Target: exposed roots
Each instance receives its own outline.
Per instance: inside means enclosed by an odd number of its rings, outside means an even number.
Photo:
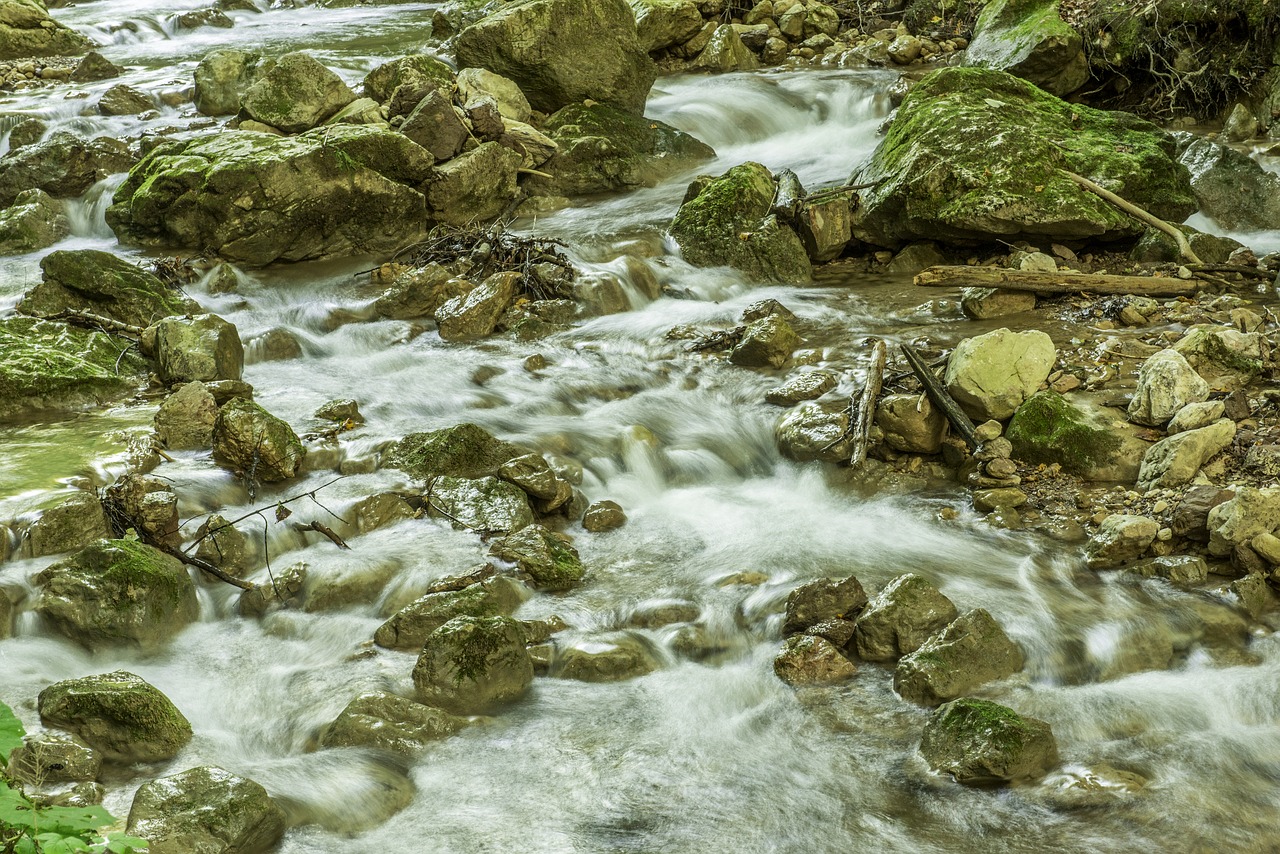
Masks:
[[[439,225],[432,229],[424,240],[398,253],[395,261],[418,267],[434,263],[452,269],[462,262],[470,266],[465,275],[473,281],[478,282],[497,272],[518,271],[522,274],[517,284],[521,295],[534,300],[563,299],[572,298],[572,284],[576,276],[576,269],[559,249],[567,244],[552,238],[523,237],[509,233],[501,224],[489,228],[478,223],[462,227]]]

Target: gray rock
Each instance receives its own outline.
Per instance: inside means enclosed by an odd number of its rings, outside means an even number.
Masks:
[[[502,465],[529,452],[525,449],[498,439],[477,425],[466,423],[429,432],[409,434],[388,451],[386,464],[404,471],[413,477],[425,480],[439,476],[462,478],[478,478],[497,475]]]
[[[41,691],[37,700],[42,724],[72,732],[110,761],[125,764],[162,761],[174,757],[193,738],[190,723],[165,695],[136,675],[122,671],[57,682]]]
[[[821,622],[835,618],[854,620],[868,602],[867,595],[856,577],[851,575],[844,579],[822,578],[805,583],[793,589],[788,596],[786,603],[786,616],[783,628],[783,634],[791,634],[804,631]]]
[[[1206,402],[1190,403],[1178,410],[1177,414],[1170,420],[1166,428],[1169,435],[1175,434],[1207,427],[1222,418],[1225,412],[1225,404],[1221,401],[1204,401]]]
[[[406,94],[412,90],[419,99],[430,91],[437,91],[449,98],[455,87],[454,71],[444,62],[428,54],[413,54],[389,61],[374,68],[363,81],[363,94],[381,104],[401,100],[408,109],[401,112],[392,109],[391,115],[407,115],[414,105],[396,97],[398,90]]]
[[[42,190],[34,189],[19,193],[12,206],[0,212],[0,255],[15,255],[36,251],[54,245],[70,233],[70,224],[62,204],[52,198]]]
[[[272,67],[247,89],[242,100],[242,109],[248,117],[290,134],[303,132],[317,127],[356,99],[355,93],[333,72],[305,52],[293,52],[280,57]]]
[[[20,747],[14,749],[8,758],[7,774],[17,781],[36,786],[48,784],[95,781],[102,765],[101,755],[74,736],[53,732],[43,732],[25,737]]]
[[[483,68],[474,67],[464,69],[458,72],[457,81],[459,95],[463,105],[486,99],[491,100],[496,106],[501,116],[514,122],[523,123],[529,122],[531,115],[531,107],[525,95],[514,81]]]
[[[127,833],[148,839],[150,854],[190,854],[194,852],[219,852],[223,854],[265,854],[273,849],[284,834],[286,823],[285,813],[260,784],[213,766],[200,766],[177,774],[144,783],[135,794],[128,818]]]
[[[495,273],[465,295],[452,298],[439,307],[435,314],[441,338],[447,341],[464,341],[488,336],[494,331],[502,315],[517,296],[519,282],[522,274],[518,271]]]
[[[1176,349],[1164,349],[1147,359],[1139,369],[1137,386],[1128,408],[1129,417],[1137,423],[1153,426],[1162,426],[1188,404],[1204,402],[1208,399],[1210,387]]]
[[[456,732],[468,724],[468,720],[396,695],[378,691],[361,694],[350,702],[333,722],[327,725],[320,734],[319,743],[322,748],[347,747],[373,748],[413,757],[421,755],[431,744]]]
[[[472,530],[494,534],[505,534],[522,529],[534,522],[534,516],[525,493],[516,486],[491,477],[473,479],[438,477],[430,482],[427,497],[427,510],[429,515],[447,518],[457,526],[464,526]]]
[[[244,532],[237,528],[221,515],[215,514],[208,517],[195,533],[199,542],[196,548],[195,556],[233,576],[243,578],[255,567],[258,557],[255,545]]]
[[[169,317],[156,324],[155,353],[162,381],[169,383],[212,382],[222,380],[241,380],[244,361],[244,351],[239,334],[235,326],[217,315],[202,314],[191,317]]]
[[[407,116],[400,129],[403,134],[431,153],[437,161],[448,160],[460,153],[469,136],[468,130],[456,113],[448,97],[431,88]]]
[[[875,415],[875,424],[884,432],[884,443],[894,450],[908,453],[935,454],[940,451],[943,436],[947,426],[945,416],[933,406],[925,395],[894,394],[882,397],[878,403]]]
[[[1231,499],[1217,505],[1208,513],[1207,526],[1210,535],[1209,550],[1211,554],[1222,556],[1229,554],[1236,545],[1247,543],[1260,535],[1273,533],[1280,528],[1280,487],[1255,488],[1251,487],[1240,487]]]
[[[109,175],[129,170],[135,160],[126,144],[118,140],[102,137],[87,142],[71,133],[58,131],[42,142],[12,151],[0,161],[0,207],[7,207],[13,204],[20,193],[39,188],[55,198],[77,198]]]
[[[182,385],[162,402],[154,418],[154,427],[157,439],[167,448],[173,450],[204,450],[212,447],[213,428],[218,414],[218,406],[212,394],[202,382],[191,382]]]
[[[948,362],[945,378],[946,388],[968,415],[980,421],[1008,419],[1023,402],[1031,396],[1047,378],[1056,361],[1056,349],[1048,334],[1035,330],[1016,333],[1005,328],[972,338],[964,339],[955,348]]]
[[[394,493],[379,493],[363,499],[352,508],[357,530],[363,534],[398,524],[403,521],[416,518],[417,514],[413,506],[402,497]]]
[[[917,650],[901,658],[894,673],[894,689],[905,699],[924,705],[937,705],[960,697],[989,682],[1005,678],[1021,670],[1024,663],[1024,654],[985,609],[977,609],[964,613],[939,633],[931,637]]]
[[[1191,184],[1202,213],[1210,217],[1224,229],[1232,231],[1270,230],[1280,219],[1280,177],[1263,169],[1252,157],[1221,144],[1190,134],[1177,134],[1181,152],[1179,159],[1191,172]]]
[[[108,60],[96,51],[91,51],[85,54],[73,70],[70,78],[72,82],[81,83],[98,81],[117,78],[123,73],[123,69]]]
[[[1054,95],[1064,96],[1083,86],[1090,78],[1089,62],[1085,55],[1082,36],[1060,17],[1058,0],[995,0],[984,6],[974,27],[973,37],[965,53],[965,64],[1001,69],[1028,80]]]
[[[1263,371],[1263,341],[1259,332],[1245,333],[1233,329],[1209,325],[1191,327],[1174,347],[1213,388],[1228,391],[1235,391],[1245,387]]]
[[[857,667],[847,658],[826,638],[807,634],[794,636],[786,639],[773,664],[775,675],[784,682],[794,686],[828,684],[847,680],[856,674]]]
[[[131,325],[146,327],[156,320],[176,314],[184,314],[197,309],[197,304],[164,284],[152,274],[110,253],[97,250],[57,250],[41,259],[42,281],[24,294],[19,310],[28,315],[49,316],[67,310],[85,311]]]
[[[567,536],[555,533],[540,525],[530,525],[494,542],[488,554],[516,565],[522,574],[528,576],[535,589],[556,592],[568,591],[581,583],[585,571],[577,551]]]
[[[110,534],[102,504],[97,495],[89,492],[77,492],[58,505],[47,510],[28,529],[23,549],[24,556],[37,557],[81,550],[99,539],[108,538]]]
[[[906,574],[894,579],[870,601],[857,620],[855,629],[854,648],[860,658],[869,661],[891,661],[917,650],[930,636],[956,619],[958,613],[953,603],[926,580],[914,574]]]
[[[661,664],[648,643],[642,636],[628,632],[617,632],[593,636],[559,650],[551,664],[549,675],[553,677],[595,683],[624,681],[645,675],[658,669]]]
[[[1207,427],[1187,431],[1170,436],[1151,446],[1144,455],[1138,478],[1138,487],[1144,490],[1182,486],[1192,481],[1202,466],[1231,443],[1236,433],[1236,423],[1224,418]]]
[[[269,482],[286,480],[296,476],[306,454],[306,450],[291,427],[256,404],[242,399],[234,399],[222,407],[215,422],[212,439],[213,455],[216,461],[243,472],[252,479]]]
[[[748,324],[739,343],[732,350],[728,359],[734,364],[747,367],[780,368],[789,360],[793,351],[803,342],[786,319],[774,313]]]
[[[479,618],[511,615],[519,608],[527,594],[521,585],[506,576],[493,576],[458,590],[428,593],[400,610],[378,628],[374,637],[375,643],[385,648],[420,652],[430,634],[454,618],[462,616]]]
[[[1104,519],[1096,533],[1091,537],[1086,550],[1087,564],[1092,569],[1112,569],[1133,561],[1145,554],[1155,539],[1160,527],[1159,523],[1148,517],[1125,514],[1113,514]]]
[[[374,304],[378,314],[389,319],[409,319],[423,317],[433,317],[436,311],[451,299],[465,296],[474,286],[465,280],[457,278],[438,264],[430,264],[424,267],[413,269],[399,276]]]
[[[950,774],[957,782],[968,785],[978,785],[1037,780],[1059,764],[1059,756],[1056,741],[1048,724],[1037,719],[1024,717],[1004,706],[983,700],[961,698],[941,706],[926,725],[920,747],[921,753],[932,769]]]
[[[0,61],[52,56],[73,55],[81,53],[93,45],[88,38],[50,17],[43,2],[39,0],[4,0],[0,5]]]
[[[457,715],[485,714],[522,697],[533,680],[532,663],[525,645],[525,635],[519,622],[508,617],[455,617],[428,637],[412,674],[419,701]]]
[[[501,214],[517,196],[517,171],[522,161],[520,154],[498,143],[486,143],[453,159],[437,169],[427,191],[428,204],[433,218],[442,223],[461,226],[493,218]]]
[[[756,55],[743,43],[742,39],[730,24],[722,24],[714,30],[706,46],[697,56],[690,65],[691,70],[725,73],[757,70],[760,66],[760,62]]]
[[[962,290],[961,309],[970,319],[983,320],[1031,311],[1036,307],[1036,296],[1032,293],[1010,291],[997,288],[966,288]]]

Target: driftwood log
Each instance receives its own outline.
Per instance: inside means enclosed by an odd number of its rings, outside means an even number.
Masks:
[[[1085,292],[1110,295],[1136,295],[1169,297],[1194,295],[1209,284],[1203,280],[1119,275],[1024,271],[994,267],[934,266],[923,271],[914,278],[915,285],[926,287],[980,287],[1048,294],[1072,294]]]
[[[853,414],[853,443],[851,457],[851,466],[858,467],[866,460],[870,442],[870,430],[873,423],[876,406],[882,386],[885,369],[887,352],[885,342],[877,338],[873,344],[871,361],[861,395]]]
[[[943,412],[954,429],[973,450],[980,445],[975,432],[975,425],[946,390],[933,372],[914,348],[906,344],[901,344],[900,348],[931,402]]]

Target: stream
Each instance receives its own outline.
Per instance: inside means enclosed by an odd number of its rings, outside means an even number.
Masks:
[[[354,749],[315,750],[315,733],[362,690],[410,693],[414,655],[372,648],[373,630],[428,582],[483,563],[486,546],[439,520],[413,520],[351,540],[351,552],[271,526],[266,535],[274,571],[305,561],[312,579],[390,578],[377,604],[317,613],[279,610],[260,621],[237,616],[233,588],[201,584],[201,620],[156,654],[85,649],[43,628],[34,612],[20,609],[13,638],[0,642],[0,696],[35,731],[37,692],[54,681],[127,668],[165,692],[192,722],[195,740],[154,777],[209,763],[258,781],[285,804],[291,821],[281,852],[735,852],[1280,851],[1280,640],[1260,633],[1246,648],[1214,652],[1194,641],[1203,625],[1226,623],[1228,608],[1207,596],[1086,570],[1079,545],[990,528],[955,487],[888,484],[869,496],[833,467],[785,461],[773,440],[780,410],[762,401],[785,373],[746,370],[663,337],[677,324],[733,324],[747,305],[772,296],[802,317],[817,364],[841,376],[840,395],[858,388],[868,335],[942,345],[1010,322],[969,322],[952,303],[925,310],[908,277],[823,270],[809,287],[757,286],[731,271],[688,267],[663,233],[692,174],[647,190],[592,200],[516,225],[522,232],[565,240],[580,266],[630,279],[629,254],[681,298],[649,299],[629,285],[633,310],[599,317],[534,344],[498,337],[465,346],[373,314],[368,259],[252,270],[233,294],[192,287],[190,296],[236,325],[246,342],[274,327],[294,333],[304,356],[269,362],[249,343],[245,375],[261,404],[301,432],[322,427],[311,413],[331,398],[356,398],[368,423],[309,455],[305,476],[251,497],[203,452],[179,452],[155,474],[173,482],[188,535],[213,510],[229,518],[335,481],[295,507],[297,520],[333,520],[367,495],[412,485],[397,469],[376,470],[377,455],[401,435],[471,421],[504,438],[580,463],[587,497],[618,501],[630,521],[605,535],[570,528],[588,571],[587,583],[565,596],[534,595],[516,615],[525,620],[557,615],[573,627],[566,641],[624,627],[638,607],[667,599],[691,600],[702,609],[699,659],[684,656],[675,628],[639,629],[664,663],[654,674],[606,685],[542,678],[515,708],[436,744],[415,764]],[[897,697],[888,666],[866,663],[846,686],[796,692],[773,675],[784,599],[799,581],[854,573],[872,593],[908,570],[928,578],[962,610],[985,607],[1028,654],[1024,672],[982,694],[1052,724],[1064,764],[1041,783],[995,791],[964,787],[930,771],[915,749],[929,712]],[[379,62],[422,49],[434,4],[234,11],[235,28],[175,29],[173,14],[207,6],[202,0],[95,0],[53,13],[98,41],[106,58],[129,69],[119,81],[0,94],[0,112],[41,116],[55,130],[121,137],[209,123],[182,102],[151,118],[80,116],[106,87],[123,82],[149,92],[183,91],[203,54],[226,45],[276,54],[305,48],[354,84]],[[716,174],[747,160],[796,171],[806,186],[841,183],[875,146],[895,73],[867,68],[658,78],[646,114],[694,134],[719,155],[697,171]],[[86,485],[102,487],[125,469],[125,436],[149,425],[156,406],[133,403],[69,419],[0,426],[0,523],[13,525]],[[118,175],[71,204],[74,235],[55,248],[103,248],[124,254],[102,218]],[[1177,656],[1168,669],[1103,676],[1151,632],[1172,635]],[[10,258],[0,270],[0,309],[9,310],[39,275],[39,254]],[[31,591],[30,577],[56,557],[0,563],[0,582]],[[107,779],[107,809],[123,817],[141,779]],[[1262,252],[1280,248],[1280,231],[1240,238]],[[1045,330],[1061,343],[1082,332],[1066,321]],[[531,372],[522,363],[537,352],[548,366]],[[763,584],[734,583],[757,572]]]

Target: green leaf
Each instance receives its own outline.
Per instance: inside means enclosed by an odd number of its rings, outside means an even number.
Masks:
[[[84,841],[73,836],[69,837],[54,833],[42,833],[37,838],[43,854],[77,854],[77,852],[85,852],[90,850],[88,846]]]
[[[80,836],[88,832],[114,823],[116,819],[102,807],[94,805],[85,807],[47,807],[38,811],[38,818],[41,829],[58,832],[65,836]]]
[[[8,758],[13,749],[20,746],[26,733],[21,721],[15,716],[11,708],[0,701],[0,766],[7,765]]]
[[[117,832],[108,834],[107,839],[106,850],[112,854],[138,854],[138,852],[146,852],[149,848],[149,842],[144,839],[130,836],[126,834]]]
[[[30,837],[24,836],[17,843],[14,848],[15,854],[38,854],[35,842]]]
[[[12,789],[2,780],[0,780],[0,823],[9,825],[19,830],[25,830],[33,827],[35,815],[34,806],[22,793]]]

